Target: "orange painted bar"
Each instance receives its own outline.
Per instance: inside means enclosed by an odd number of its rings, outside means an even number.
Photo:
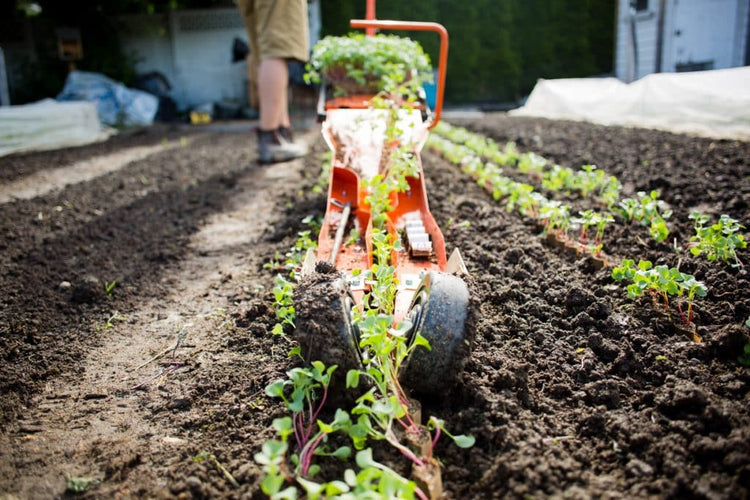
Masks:
[[[367,0],[366,5],[366,18],[369,22],[376,19],[375,10],[375,0]],[[366,28],[365,32],[367,36],[373,36],[375,33],[375,27]]]

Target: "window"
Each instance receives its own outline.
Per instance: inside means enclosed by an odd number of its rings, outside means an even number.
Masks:
[[[647,0],[631,0],[631,7],[635,9],[636,12],[640,12],[647,11],[649,6],[648,7],[649,1]]]

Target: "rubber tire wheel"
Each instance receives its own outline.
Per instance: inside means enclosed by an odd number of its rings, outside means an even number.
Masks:
[[[470,352],[470,348],[466,333],[467,320],[469,312],[469,291],[465,282],[457,276],[440,272],[430,272],[423,279],[415,294],[407,316],[413,324],[409,340],[411,344],[418,333],[430,343],[431,351],[419,345],[412,351],[407,360],[400,379],[403,385],[414,392],[429,395],[439,395],[453,386],[467,359]]]
[[[293,298],[296,314],[296,336],[300,344],[302,357],[308,364],[317,360],[322,361],[327,366],[338,365],[332,377],[331,387],[337,392],[344,391],[347,372],[351,369],[362,369],[358,330],[352,325],[351,310],[355,302],[345,278],[339,272],[315,272],[303,278],[295,289]]]

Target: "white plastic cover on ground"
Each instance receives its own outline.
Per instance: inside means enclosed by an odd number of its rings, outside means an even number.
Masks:
[[[514,116],[525,116],[588,121],[600,124],[644,127],[719,138],[736,138],[750,141],[750,67],[737,68],[687,73],[668,73],[652,74],[630,84],[626,84],[613,78],[539,80],[524,106],[508,113]]]
[[[58,102],[52,99],[47,99],[26,105],[0,107],[0,156],[20,152],[46,150],[83,145],[103,140],[112,135],[114,130],[102,126],[98,116],[96,104],[92,102]]]

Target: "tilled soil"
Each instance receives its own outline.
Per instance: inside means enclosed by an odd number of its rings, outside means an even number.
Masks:
[[[272,336],[274,271],[263,265],[290,248],[307,215],[322,216],[326,195],[313,193],[325,148],[314,129],[305,136],[315,147],[306,160],[271,166],[256,166],[250,130],[151,128],[97,145],[0,159],[0,176],[5,184],[107,155],[126,155],[138,146],[169,144],[116,169],[31,197],[0,203],[0,354],[1,492],[23,498],[61,497],[72,491],[72,478],[94,478],[83,497],[259,497],[260,470],[252,458],[272,434],[271,421],[285,413],[280,403],[265,396],[263,388],[296,364],[286,355],[295,340]],[[750,285],[747,270],[694,257],[683,249],[693,232],[688,213],[696,208],[716,218],[724,212],[750,226],[750,145],[746,142],[710,140],[645,130],[492,115],[480,120],[454,122],[573,168],[590,162],[621,179],[624,197],[655,188],[673,209],[669,242],[655,243],[643,227],[616,225],[606,233],[604,249],[614,262],[627,257],[678,266],[706,283],[710,294],[697,302],[695,321],[702,343],[694,343],[676,318],[646,297],[632,302],[606,269],[597,270],[590,261],[545,244],[536,227],[505,209],[455,167],[426,150],[423,155],[430,206],[450,249],[459,247],[472,277],[475,333],[474,349],[456,387],[442,398],[422,401],[424,413],[444,419],[451,432],[475,435],[476,446],[464,451],[443,440],[437,446],[447,498],[748,498],[750,489],[750,371],[736,362],[750,331],[743,325],[750,314]],[[397,456],[378,449],[396,470],[407,470]],[[564,198],[577,209],[587,208],[587,200]],[[324,475],[338,471],[341,466],[324,463]],[[218,464],[235,477],[238,487],[226,479]]]

